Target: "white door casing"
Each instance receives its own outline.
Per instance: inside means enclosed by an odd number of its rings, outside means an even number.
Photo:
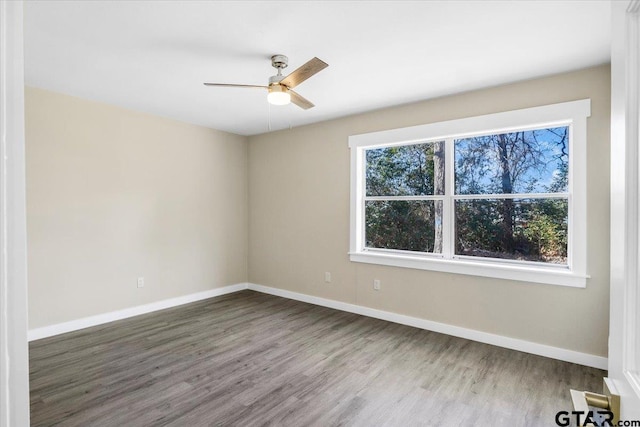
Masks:
[[[0,0],[0,427],[25,427],[29,425],[29,389],[28,366],[27,321],[25,175],[24,136],[23,12],[23,1]]]
[[[640,166],[639,162],[640,88],[640,0],[611,1],[612,13],[611,102],[611,269],[609,359],[609,375],[621,397],[621,420],[640,420],[640,234]]]

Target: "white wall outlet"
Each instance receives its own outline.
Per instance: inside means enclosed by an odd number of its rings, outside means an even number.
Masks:
[[[329,272],[325,272],[325,279],[324,279],[326,283],[331,283],[331,273]]]
[[[137,280],[137,287],[139,288],[143,288],[144,286],[144,277],[138,277]]]
[[[373,289],[377,291],[379,291],[381,288],[381,281],[378,279],[374,279],[373,284]]]

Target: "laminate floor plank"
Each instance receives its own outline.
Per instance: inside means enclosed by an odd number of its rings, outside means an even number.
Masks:
[[[244,291],[32,342],[30,346],[31,417],[33,426],[133,426],[324,426],[554,426],[557,411],[571,409],[569,388],[599,391],[604,371],[484,344],[251,291]]]

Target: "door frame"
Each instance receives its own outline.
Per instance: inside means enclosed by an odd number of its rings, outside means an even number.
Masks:
[[[640,329],[637,324],[640,319],[640,293],[638,287],[640,276],[639,262],[640,258],[640,205],[640,167],[639,163],[640,87],[638,83],[640,76],[640,0],[611,1],[612,21],[611,69],[611,254],[609,361],[609,377],[614,383],[621,396],[621,419],[640,419]]]
[[[27,328],[26,227],[25,190],[24,95],[23,20],[23,1],[0,1],[0,249],[0,334],[0,427],[29,426],[29,384]]]

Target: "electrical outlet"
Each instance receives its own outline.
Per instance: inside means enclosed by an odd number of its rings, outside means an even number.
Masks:
[[[137,280],[137,287],[139,288],[143,288],[144,286],[144,277],[138,277]]]
[[[329,272],[325,272],[325,282],[327,283],[331,283],[331,273]]]
[[[381,288],[381,281],[378,279],[374,279],[373,284],[373,289],[377,291],[379,291]]]

